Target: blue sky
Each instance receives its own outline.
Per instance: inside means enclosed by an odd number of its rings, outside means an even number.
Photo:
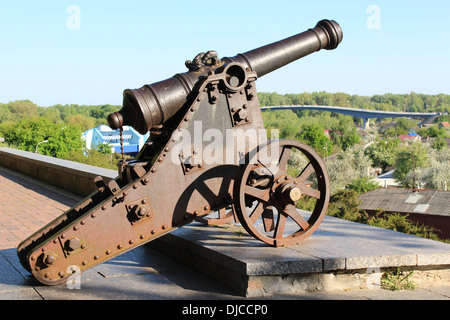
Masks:
[[[339,1],[262,0],[192,1],[94,0],[48,1],[0,0],[0,102],[28,99],[41,106],[60,104],[121,104],[123,90],[166,79],[178,73],[187,71],[183,63],[200,52],[216,50],[220,57],[235,55],[307,30],[323,18],[337,20],[344,32],[344,40],[336,50],[316,53],[258,79],[257,88],[262,92],[295,93],[319,91],[340,92],[362,95],[415,92],[429,94],[450,93],[450,28],[448,22],[450,1],[439,0],[417,1],[351,0]],[[73,5],[78,11],[71,11]]]

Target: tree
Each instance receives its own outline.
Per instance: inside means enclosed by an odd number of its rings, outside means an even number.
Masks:
[[[419,167],[425,167],[429,163],[429,159],[427,153],[426,147],[422,144],[420,142],[416,142],[401,148],[397,155],[396,162],[395,161],[396,167],[394,174],[394,178],[404,187],[415,187],[415,180],[414,175],[412,180],[407,178],[408,174],[412,172],[414,174]]]
[[[365,150],[365,154],[373,161],[373,166],[377,167],[381,167],[384,172],[387,167],[395,165],[398,150],[401,142],[400,139],[390,139],[388,140],[379,140],[369,146]]]
[[[10,111],[14,116],[14,118],[19,119],[26,118],[30,118],[38,115],[37,112],[37,105],[32,102],[28,100],[19,100],[21,101],[16,101],[8,103],[8,107]]]
[[[350,183],[346,185],[346,189],[353,190],[359,195],[359,194],[363,194],[376,189],[380,187],[378,184],[371,179],[367,177],[361,177],[351,181]]]
[[[324,133],[324,128],[316,124],[310,124],[302,126],[302,131],[299,138],[306,144],[314,148],[317,152],[323,156],[329,152],[331,154],[332,147],[332,143]]]
[[[326,163],[330,178],[331,192],[334,193],[346,187],[350,181],[364,177],[368,175],[368,168],[370,168],[372,163],[369,157],[364,154],[363,147],[357,145],[339,154],[337,159]]]
[[[405,179],[411,182],[415,179],[417,184],[428,189],[447,189],[450,185],[450,149],[446,148],[441,150],[437,150],[432,148],[428,151],[429,153],[429,165],[422,167],[417,168],[415,172],[409,172]]]
[[[83,146],[81,138],[81,129],[77,126],[72,126],[64,124],[60,124],[52,123],[49,119],[42,117],[36,117],[31,119],[21,119],[18,123],[8,125],[3,131],[5,142],[18,148],[26,151],[35,152],[38,144],[39,146],[37,151],[42,154],[60,158],[63,158],[71,150],[81,150]],[[43,143],[40,142],[47,141]]]
[[[357,198],[357,192],[353,190],[341,190],[336,193],[330,197],[330,203],[328,209],[328,215],[334,216],[343,219],[364,223],[368,220],[368,215],[364,212],[360,212],[359,207],[361,202]]]
[[[81,114],[75,114],[77,115],[70,116],[67,122],[69,125],[78,126],[80,127],[82,131],[86,131],[87,130],[95,127],[95,119]]]

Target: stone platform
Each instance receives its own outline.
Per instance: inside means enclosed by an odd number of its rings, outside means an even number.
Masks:
[[[379,228],[326,216],[316,232],[299,245],[277,248],[270,247],[247,234],[240,225],[232,224],[217,226],[205,226],[196,222],[175,231],[148,244],[152,248],[169,255],[225,283],[247,297],[258,297],[276,294],[296,294],[308,291],[327,291],[361,289],[379,289],[381,275],[389,268],[398,268],[406,272],[414,271],[409,278],[419,287],[438,286],[450,286],[450,244],[434,241]]]

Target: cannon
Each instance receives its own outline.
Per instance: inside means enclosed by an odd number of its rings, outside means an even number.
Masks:
[[[335,49],[343,39],[342,29],[335,21],[321,20],[314,28],[277,42],[231,57],[219,58],[215,50],[199,54],[192,60],[186,61],[187,71],[160,82],[124,91],[122,109],[109,115],[107,119],[110,128],[122,130],[123,125],[130,125],[143,134],[150,131],[150,136],[135,158],[118,162],[118,178],[105,182],[100,176],[94,180],[97,190],[21,243],[17,249],[21,264],[40,282],[47,285],[57,285],[67,281],[74,269],[83,271],[166,234],[195,220],[208,224],[221,224],[236,220],[252,236],[270,246],[278,247],[300,243],[317,229],[326,212],[330,196],[329,177],[323,161],[311,147],[297,141],[275,139],[265,130],[255,85],[257,78],[316,51]]]

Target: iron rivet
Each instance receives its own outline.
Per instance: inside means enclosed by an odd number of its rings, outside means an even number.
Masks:
[[[44,278],[46,278],[50,277],[49,276],[48,272],[47,274],[46,272],[44,276],[46,277]]]
[[[35,267],[35,271],[40,271],[40,267]]]
[[[82,265],[86,266],[87,265],[87,261],[83,261],[82,264]]]
[[[106,210],[107,208],[106,204],[105,206],[104,204],[102,207],[102,210]]]
[[[236,110],[235,108],[232,108],[231,111],[232,112],[234,113]]]
[[[160,162],[164,161],[163,160],[163,157],[159,157],[158,160]]]
[[[167,227],[168,226],[164,225],[163,224],[162,229],[166,229]]]
[[[33,257],[32,255],[31,260],[34,261],[35,259],[34,255]]]
[[[194,211],[194,215],[198,215],[199,213],[199,211]]]
[[[144,235],[140,235],[140,239],[144,239]]]
[[[142,202],[140,203],[145,204],[147,202],[146,199],[144,199],[140,201]]]
[[[75,231],[76,231],[80,228],[78,226],[74,226],[73,229]]]
[[[189,121],[189,119],[190,118],[186,117],[184,119],[185,122]]]
[[[288,180],[290,178],[287,176],[285,176],[285,180]]]
[[[153,229],[151,232],[151,234],[155,234],[156,232],[157,231]]]
[[[93,212],[91,215],[91,218],[95,218],[96,216],[95,212],[94,214]]]
[[[94,257],[95,260],[98,260],[99,258],[98,254],[97,256],[96,254]]]
[[[81,249],[85,249],[86,247],[85,243],[84,245],[83,243],[81,246]]]
[[[107,250],[106,253],[108,255],[112,252],[109,250]]]
[[[169,148],[167,147],[163,150],[166,152],[170,151],[169,150]]]
[[[61,270],[58,274],[61,278],[64,274]]]
[[[137,187],[137,184],[134,184],[133,187],[133,189],[137,189],[138,185]]]
[[[54,243],[56,244],[58,241],[57,239],[54,239],[53,242]]]
[[[243,109],[246,109],[247,108],[247,104],[244,104],[243,107]]]
[[[123,246],[120,244],[116,247],[119,249],[122,249]]]
[[[156,168],[152,168],[151,171],[152,173],[156,172]],[[147,178],[147,182],[148,184],[148,180]],[[161,159],[161,161],[162,161],[162,160]]]
[[[44,252],[48,250],[46,249],[48,248],[44,247],[42,248],[42,252]]]
[[[62,234],[61,237],[62,239],[66,238],[66,234]]]
[[[204,209],[204,210],[208,211],[206,210],[209,210],[209,206],[205,206]]]
[[[129,244],[133,244],[135,242],[133,240],[129,240]]]
[[[146,178],[142,181],[146,184],[150,181],[148,180],[150,179]],[[154,170],[156,169],[152,168],[152,172],[154,172]]]
[[[83,219],[80,223],[82,224],[80,225],[83,225],[87,222],[84,220]]]

